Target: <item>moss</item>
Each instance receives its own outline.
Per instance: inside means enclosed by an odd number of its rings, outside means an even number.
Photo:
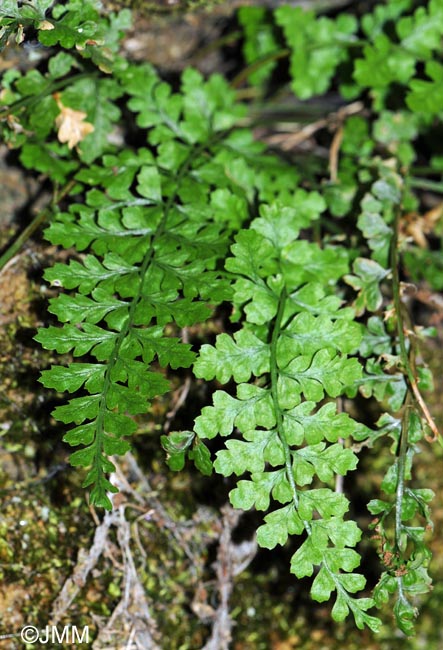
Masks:
[[[129,8],[136,11],[141,16],[148,17],[154,14],[179,14],[196,10],[210,11],[218,5],[225,4],[225,0],[113,0],[105,3],[105,9],[114,11],[124,8]]]

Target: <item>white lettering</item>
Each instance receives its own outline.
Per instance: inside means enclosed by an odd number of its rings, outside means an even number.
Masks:
[[[46,626],[45,629],[46,633],[46,637],[44,639],[41,633],[38,637],[38,639],[40,643],[45,644],[49,642],[49,630],[51,629],[50,626]]]
[[[55,643],[56,638],[59,643],[61,643],[65,641],[65,637],[66,635],[66,643],[69,643],[69,635],[70,627],[65,625],[62,629],[61,637],[59,634],[58,628],[54,626],[52,628],[52,642]]]
[[[76,639],[78,644],[85,643],[89,644],[89,627],[84,625],[81,637],[78,630],[76,626],[72,626],[72,641],[70,642],[74,643]],[[86,636],[86,639],[83,638]]]

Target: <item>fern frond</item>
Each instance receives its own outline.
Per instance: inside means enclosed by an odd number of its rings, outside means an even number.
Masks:
[[[334,403],[321,404],[326,396],[337,398],[363,376],[359,360],[350,356],[358,350],[362,334],[360,325],[352,320],[352,310],[341,308],[336,299],[327,293],[338,278],[345,273],[349,262],[346,250],[334,247],[321,249],[314,243],[298,239],[299,231],[319,216],[323,206],[317,197],[308,197],[310,209],[304,212],[273,204],[272,208],[265,206],[249,228],[239,233],[225,266],[233,275],[234,304],[244,315],[242,328],[231,337],[226,334],[219,335],[214,346],[203,345],[193,368],[198,378],[237,381],[236,398],[221,390],[214,393],[213,406],[205,407],[195,422],[195,433],[201,438],[211,438],[218,434],[230,437],[218,453],[213,468],[224,476],[250,474],[250,479],[240,479],[229,497],[236,508],[266,510],[275,501],[280,506],[265,516],[264,523],[257,531],[258,544],[270,549],[285,543],[290,535],[308,535],[291,560],[291,571],[298,577],[316,575],[311,588],[311,597],[321,602],[329,599],[335,590],[337,596],[333,616],[341,621],[351,610],[359,627],[367,625],[376,631],[381,623],[365,611],[374,604],[372,600],[355,598],[353,594],[365,586],[365,577],[353,571],[361,561],[354,548],[362,535],[355,522],[344,520],[349,501],[328,486],[337,474],[343,476],[357,467],[357,456],[341,442],[357,433],[359,426],[347,414],[338,414]],[[302,488],[314,481],[327,485],[307,490]],[[312,283],[322,277],[323,289]]]

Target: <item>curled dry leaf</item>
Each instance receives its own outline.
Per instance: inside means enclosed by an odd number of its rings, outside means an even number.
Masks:
[[[11,113],[6,116],[6,120],[10,129],[14,132],[17,133],[23,133],[24,129],[22,125],[17,117]]]
[[[443,202],[441,202],[421,216],[415,212],[411,212],[407,214],[402,218],[401,231],[407,236],[411,237],[418,246],[425,249],[428,248],[428,241],[426,236],[433,232],[437,224],[442,217],[443,213]]]
[[[15,40],[17,44],[21,44],[24,40],[24,28],[22,24],[19,24],[18,26],[16,35]]]
[[[94,131],[94,126],[90,123],[85,121],[87,114],[83,112],[64,106],[60,98],[60,93],[55,93],[54,97],[60,110],[60,114],[56,118],[55,122],[58,130],[58,138],[61,143],[67,143],[70,150],[89,134]]]
[[[55,28],[54,24],[53,24],[47,20],[42,20],[44,21],[40,22],[37,28],[40,30],[45,31],[53,30]]]

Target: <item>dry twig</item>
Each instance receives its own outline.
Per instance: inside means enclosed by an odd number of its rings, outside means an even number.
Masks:
[[[275,146],[279,146],[282,150],[287,151],[293,150],[309,139],[316,133],[325,128],[338,133],[347,117],[360,113],[364,110],[363,102],[357,101],[340,108],[338,111],[331,113],[325,117],[306,125],[295,124],[293,129],[289,132],[287,124],[283,132],[275,133],[263,138],[268,143]],[[334,172],[334,164],[336,170],[338,153],[341,140],[338,136],[333,139],[330,154],[330,164],[331,180],[334,180],[333,176]]]
[[[115,524],[117,528],[117,539],[122,552],[124,565],[122,597],[113,612],[105,627],[101,629],[97,638],[92,646],[94,650],[109,650],[112,642],[118,642],[117,647],[122,648],[122,635],[129,635],[124,647],[128,650],[161,650],[154,639],[156,628],[155,622],[151,616],[144,588],[139,579],[130,547],[131,534],[130,525],[125,516],[125,506],[121,504],[116,511],[118,515]]]
[[[229,650],[231,638],[232,622],[229,610],[229,601],[233,588],[233,579],[246,568],[256,554],[257,546],[255,539],[237,545],[233,543],[232,538],[233,531],[237,525],[242,512],[226,504],[222,509],[222,529],[217,556],[216,567],[217,583],[219,595],[219,605],[214,614],[214,621],[211,636],[202,650]]]
[[[104,553],[108,540],[108,536],[111,525],[115,524],[118,519],[118,512],[106,512],[102,522],[96,529],[92,546],[88,551],[84,549],[79,550],[77,562],[71,577],[66,580],[61,591],[53,605],[51,613],[51,625],[56,625],[68,610],[74,600],[86,582],[87,577],[95,567],[100,557]]]

